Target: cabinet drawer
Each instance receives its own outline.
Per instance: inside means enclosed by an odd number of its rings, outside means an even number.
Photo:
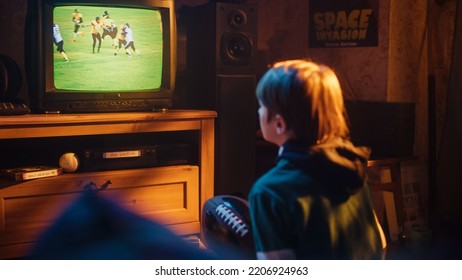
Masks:
[[[199,218],[200,205],[199,198],[199,167],[188,165],[126,170],[85,173],[66,174],[58,176],[22,182],[11,186],[2,187],[0,182],[0,258],[10,258],[26,253],[32,242],[36,241],[39,235],[76,199],[89,184],[99,187],[110,181],[106,190],[100,190],[98,194],[114,201],[121,206],[133,212],[162,224],[179,234],[197,233],[200,229]]]

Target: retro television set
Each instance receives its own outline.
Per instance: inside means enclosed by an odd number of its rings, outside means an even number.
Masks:
[[[174,0],[28,0],[25,33],[25,60],[31,106],[34,111],[43,112],[60,112],[64,113],[95,112],[147,111],[164,110],[172,106],[176,71],[176,22]],[[109,36],[104,37],[98,50],[98,39],[93,49],[93,30],[92,21],[96,22],[97,17],[102,21],[106,19],[108,14],[118,32],[114,40]],[[126,53],[125,44],[118,44],[121,29],[127,31],[128,26],[131,30],[134,45],[136,49],[128,48]],[[67,62],[58,50],[53,38],[54,24],[59,26]],[[78,32],[74,34],[73,14],[77,10],[82,17]],[[104,30],[98,27],[101,36]]]

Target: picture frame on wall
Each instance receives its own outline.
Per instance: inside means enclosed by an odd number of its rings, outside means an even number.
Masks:
[[[371,47],[378,46],[379,0],[328,0],[322,1],[310,0],[309,5],[309,20],[308,35],[310,48],[326,48],[349,47]]]

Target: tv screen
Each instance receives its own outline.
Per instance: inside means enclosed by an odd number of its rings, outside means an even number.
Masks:
[[[64,41],[63,48],[66,53],[66,59],[64,59],[60,52],[55,50],[53,57],[53,65],[54,87],[59,90],[110,91],[126,91],[156,89],[161,87],[163,59],[163,41],[161,17],[159,11],[133,8],[115,8],[95,6],[63,6],[54,8],[53,15],[53,23],[58,26],[60,34]],[[71,21],[72,15],[76,16],[75,22]],[[130,43],[126,40],[129,35]],[[92,32],[99,32],[97,36]]]
[[[28,70],[29,89],[33,109],[49,112],[95,112],[163,110],[170,107],[174,90],[176,64],[176,31],[174,7],[173,1],[157,0],[93,0],[79,1],[63,0],[59,1],[43,0],[28,0],[28,23],[26,23],[26,62],[30,63]]]

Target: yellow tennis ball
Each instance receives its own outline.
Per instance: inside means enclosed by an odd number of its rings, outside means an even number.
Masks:
[[[79,165],[79,160],[76,154],[74,153],[66,153],[62,154],[59,160],[59,166],[64,170],[62,171],[67,172],[69,173],[74,172],[78,169]]]

